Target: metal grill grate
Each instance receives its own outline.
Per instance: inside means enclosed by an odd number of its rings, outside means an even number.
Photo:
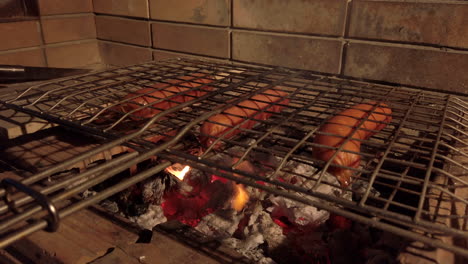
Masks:
[[[106,139],[100,147],[22,181],[23,185],[31,185],[56,205],[58,218],[64,217],[82,208],[105,198],[159,172],[174,163],[180,163],[330,211],[433,246],[447,249],[468,257],[468,250],[460,246],[443,243],[440,238],[446,236],[468,239],[467,214],[458,208],[468,208],[467,131],[468,99],[447,94],[400,87],[396,87],[324,76],[305,71],[276,68],[258,68],[191,60],[172,60],[126,67],[38,85],[14,95],[10,94],[0,97],[1,102],[8,107]],[[312,158],[313,147],[319,147],[313,140],[319,128],[330,117],[345,109],[370,100],[385,102],[392,110],[392,121],[382,130],[368,140],[362,140],[359,152],[363,167],[351,168],[355,173],[355,184],[336,195],[325,194],[318,189],[324,185],[339,187],[338,182],[325,180],[325,168],[335,165]],[[281,100],[260,111],[271,114],[267,120],[249,118],[242,122],[254,121],[256,125],[248,129],[242,127],[242,123],[229,129],[243,131],[235,137],[227,137],[227,133],[212,137],[213,141],[225,143],[223,149],[207,148],[201,156],[189,153],[186,148],[198,146],[195,139],[200,137],[200,125],[211,117],[224,111],[257,94],[264,94],[271,90],[287,92],[288,103]],[[41,206],[34,205],[32,197],[20,195],[6,204],[0,204],[2,241],[0,245],[4,246],[21,237],[46,227],[48,218],[28,224],[24,222],[42,211]],[[124,145],[133,151],[77,174],[44,187],[40,185],[41,181],[79,161],[118,145]],[[91,197],[62,203],[67,199],[154,155],[164,159],[161,163],[102,191]],[[175,105],[168,110],[159,108],[163,99],[154,98],[143,104],[130,103],[139,95],[126,96],[143,88],[147,88],[147,96],[172,86],[180,87],[189,99],[180,100],[180,94],[172,93],[165,100]],[[233,155],[232,149],[237,149],[237,163],[232,166],[215,162],[212,157],[222,151]],[[299,174],[291,170],[291,164],[323,168],[312,174]],[[260,167],[261,174],[242,170],[239,166],[244,160],[252,161]],[[252,160],[272,152],[275,162],[267,164]],[[142,119],[142,112],[149,108],[155,117]],[[282,107],[281,113],[273,110],[275,104]],[[12,206],[23,210],[13,214]],[[5,189],[0,189],[0,195],[5,197]]]

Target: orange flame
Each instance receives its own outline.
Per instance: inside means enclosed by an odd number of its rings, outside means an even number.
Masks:
[[[187,173],[190,171],[190,167],[188,166],[186,166],[182,168],[183,165],[177,163],[167,168],[166,169],[165,171],[171,174],[176,177],[180,180],[182,181]]]
[[[233,185],[235,189],[235,193],[234,197],[231,202],[231,207],[237,211],[241,211],[242,210],[249,199],[249,196],[247,192],[242,184],[233,184]]]

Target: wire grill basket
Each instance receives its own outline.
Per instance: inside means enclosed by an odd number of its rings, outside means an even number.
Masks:
[[[174,163],[179,163],[327,210],[344,216],[433,246],[447,249],[467,257],[468,251],[465,247],[441,242],[440,237],[468,238],[466,209],[468,204],[467,135],[467,118],[468,100],[462,96],[332,77],[305,71],[280,68],[263,68],[184,59],[148,63],[100,72],[34,86],[20,92],[1,96],[0,102],[10,108],[27,113],[102,139],[104,143],[91,151],[20,181],[4,180],[0,195],[5,198],[0,207],[0,231],[2,235],[1,247],[42,228],[56,229],[59,219],[107,197],[159,172]],[[370,138],[362,141],[358,154],[362,157],[361,167],[354,169],[354,184],[334,196],[320,191],[321,186],[341,187],[338,182],[325,179],[326,169],[334,164],[314,159],[312,154],[317,145],[313,140],[319,129],[329,118],[354,105],[370,101],[385,102],[392,110],[392,121],[383,129]],[[285,97],[258,111],[269,115],[267,119],[248,117],[228,131],[241,131],[231,138],[228,132],[211,136],[212,141],[223,145],[220,149],[215,143],[197,155],[187,151],[188,147],[198,146],[201,135],[200,126],[214,116],[227,111],[254,96],[271,93],[271,91],[285,91]],[[41,181],[77,162],[117,146],[126,146],[130,151],[120,156],[44,187]],[[162,161],[158,164],[85,199],[68,200],[81,192],[152,156],[159,156]],[[222,151],[236,156],[236,164],[219,164],[211,158]],[[260,173],[243,170],[241,164],[245,159],[257,163]],[[290,166],[312,166],[319,169],[308,174],[295,172]],[[255,159],[266,156],[274,161],[266,163]],[[9,188],[18,189],[20,194],[10,195]],[[157,93],[166,95],[164,99],[153,97]],[[247,128],[242,125],[248,122],[256,125]],[[38,221],[24,222],[33,218]],[[279,105],[281,111],[273,110]],[[145,95],[145,100],[137,101]]]

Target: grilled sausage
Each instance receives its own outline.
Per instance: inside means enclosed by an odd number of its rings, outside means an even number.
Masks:
[[[343,150],[360,152],[361,140],[365,140],[369,138],[377,132],[385,127],[392,119],[391,115],[392,111],[385,103],[370,102],[356,105],[343,111],[329,119],[324,125],[319,128],[319,132],[329,133],[334,135],[329,135],[318,133],[314,139],[314,143],[326,146],[339,148],[342,144]],[[358,168],[360,164],[361,155],[348,152],[340,151],[331,162],[332,164],[341,165],[353,168]],[[353,175],[353,170],[338,167],[330,166],[328,171],[336,176],[343,187],[347,187],[350,183],[351,176]],[[337,150],[322,147],[318,147],[313,149],[313,156],[317,159],[324,161],[329,161]],[[356,132],[352,135],[352,139],[343,144],[343,143],[356,129],[360,122],[366,118],[368,118]]]
[[[180,84],[164,88],[168,84],[161,83],[157,83],[152,86],[152,88],[143,88],[134,92],[129,93],[128,95],[124,97],[124,100],[129,99],[129,101],[114,107],[114,110],[121,112],[126,113],[144,106],[147,106],[132,113],[131,118],[135,120],[139,120],[143,118],[150,118],[165,110],[172,108],[182,103],[191,101],[206,94],[213,89],[213,87],[207,86],[200,89],[190,90],[205,84],[211,83],[214,80],[207,78],[197,78],[190,76],[185,76],[181,78],[188,81]],[[169,98],[170,96],[174,96],[169,99],[154,103],[159,100]]]
[[[286,92],[270,89],[261,94],[256,95],[251,98],[240,103],[236,106],[229,108],[222,113],[213,116],[203,123],[200,130],[201,134],[200,140],[205,147],[211,146],[215,140],[233,127],[248,119],[250,119],[241,125],[240,128],[249,129],[253,127],[256,123],[256,121],[252,119],[261,120],[266,120],[273,114],[270,112],[280,112],[284,105],[288,104],[290,100],[283,98],[288,95]],[[236,129],[223,136],[228,139],[236,135],[243,130]],[[259,112],[259,110],[266,110],[269,112]],[[272,103],[278,103],[273,106]]]

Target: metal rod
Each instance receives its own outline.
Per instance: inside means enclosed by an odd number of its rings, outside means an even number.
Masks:
[[[119,138],[108,143],[104,144],[85,153],[79,155],[44,171],[32,176],[22,180],[22,183],[26,185],[30,184],[47,177],[52,174],[59,172],[76,163],[89,157],[93,156],[113,147],[120,145],[140,135],[141,134],[161,117],[174,112],[187,106],[193,103],[201,101],[212,95],[208,94],[195,100],[188,102],[182,103],[172,108],[165,111],[159,113],[152,118],[141,128],[135,132]],[[207,118],[212,115],[216,114],[216,110],[214,114],[207,113],[201,118],[197,119],[198,122],[204,120],[203,118]],[[2,189],[0,189],[0,197],[4,195],[5,191]],[[245,83],[257,77],[251,77],[253,78],[244,80]],[[223,90],[227,90],[227,88],[215,92],[218,93],[222,92]],[[197,123],[192,122],[192,126]],[[30,114],[38,114],[34,112]],[[26,111],[26,108],[21,110]],[[11,107],[15,107],[13,104]],[[218,110],[219,113],[222,110]],[[237,99],[240,101],[242,99]]]
[[[418,210],[414,217],[415,222],[421,221],[420,220],[422,207],[423,207],[425,200],[430,178],[432,173],[432,168],[434,167],[434,163],[437,152],[439,145],[440,139],[443,133],[447,114],[447,109],[449,105],[450,99],[450,95],[446,102],[445,108],[440,125],[435,144],[434,144],[430,162],[429,162],[425,175],[425,177],[420,198],[419,197]]]
[[[376,178],[379,171],[387,157],[390,152],[391,149],[395,143],[405,124],[407,119],[409,118],[411,111],[414,107],[414,106],[418,101],[420,97],[421,93],[419,93],[416,97],[413,102],[407,110],[405,115],[402,120],[399,124],[397,130],[393,133],[395,133],[392,139],[389,143],[383,155],[380,159],[379,162],[374,169],[369,181],[369,186],[366,190],[359,203],[360,206],[364,207],[366,206],[366,202],[371,190],[371,186],[372,186]]]
[[[76,203],[64,209],[59,212],[59,218],[61,219],[66,217],[79,210],[83,209],[127,188],[151,176],[167,167],[172,163],[168,162],[165,162],[144,172],[138,174],[116,185],[112,188],[107,189],[89,198]],[[38,220],[40,221],[34,223],[19,231],[8,235],[1,240],[0,241],[0,248],[4,248],[7,246],[23,237],[24,237],[47,227],[47,221],[43,220]]]
[[[139,152],[132,152],[116,158],[99,166],[86,170],[86,171],[66,180],[62,181],[50,186],[45,187],[45,188],[40,190],[40,194],[46,195],[54,192],[60,190],[60,189],[71,185],[75,182],[78,182],[94,174],[96,174],[103,170],[113,167],[119,164],[124,164],[131,159],[137,157]],[[11,205],[15,207],[19,207],[33,200],[30,196],[25,196],[20,198],[13,201]],[[8,211],[8,205],[2,205],[0,208],[0,214]]]

